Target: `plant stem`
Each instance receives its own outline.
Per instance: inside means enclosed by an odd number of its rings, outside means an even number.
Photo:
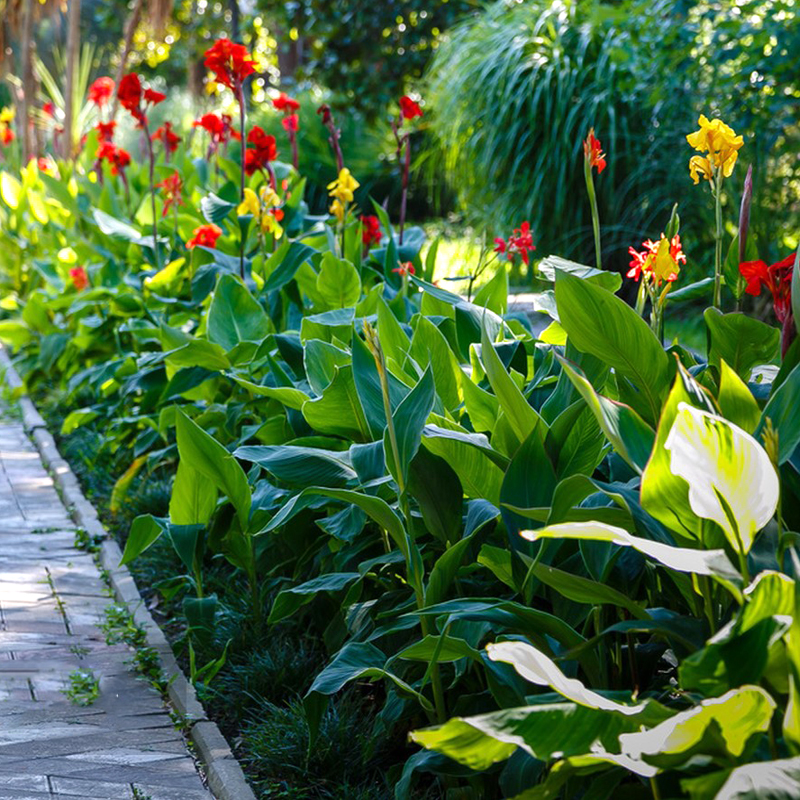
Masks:
[[[655,776],[650,778],[650,786],[652,794],[653,800],[661,800],[660,792],[659,791],[657,781]]]
[[[244,201],[245,177],[245,164],[246,144],[245,121],[245,109],[243,92],[241,86],[239,86],[236,94],[239,105],[240,119],[241,155],[240,182],[240,201]],[[244,282],[245,276],[244,257],[245,237],[241,235],[240,250],[240,277]]]
[[[717,168],[714,185],[715,190],[715,275],[713,305],[717,310],[721,309],[721,289],[722,267],[722,239],[723,235],[722,226],[721,194],[722,190],[723,176],[721,168]]]
[[[149,163],[149,177],[151,200],[151,208],[153,220],[153,251],[157,269],[160,270],[160,256],[158,246],[158,238],[156,208],[156,202],[154,180],[154,172],[155,160],[153,147],[146,118],[143,123],[144,132],[148,147]]]
[[[601,246],[599,218],[595,189],[591,169],[591,163],[589,159],[584,158],[584,174],[590,205],[592,220],[595,250],[596,266],[598,270],[602,270],[601,255]]]
[[[403,242],[406,213],[411,154],[410,147],[410,139],[408,134],[404,135],[405,149],[405,156],[402,175],[402,188],[401,203],[399,223],[399,231],[398,242],[401,247]]]

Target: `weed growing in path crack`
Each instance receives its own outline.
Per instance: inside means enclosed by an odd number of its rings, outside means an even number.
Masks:
[[[124,643],[133,649],[134,653],[132,660],[136,670],[158,689],[163,692],[165,688],[162,680],[157,650],[147,645],[145,630],[138,626],[133,617],[123,605],[113,604],[104,608],[105,619],[99,626],[105,636],[106,643],[110,645]]]
[[[76,669],[68,677],[68,685],[62,691],[65,696],[75,705],[84,706],[90,706],[98,699],[100,691],[99,682],[91,669]]]

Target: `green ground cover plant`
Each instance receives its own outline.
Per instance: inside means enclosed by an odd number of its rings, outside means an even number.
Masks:
[[[665,232],[629,251],[635,308],[618,297],[624,277],[603,267],[603,220],[597,216],[584,264],[536,252],[531,224],[516,218],[480,257],[484,280],[468,298],[434,282],[437,249],[402,214],[408,171],[398,174],[400,202],[387,209],[362,192],[329,106],[318,109],[332,152],[328,214],[310,214],[297,151],[295,100],[281,94],[273,105],[287,137],[279,141],[248,121],[242,86],[253,66],[243,46],[218,39],[205,62],[229,95],[233,114],[200,118],[194,132],[148,122],[163,97],[132,72],[116,87],[94,86],[93,126],[76,160],[44,158],[0,171],[3,340],[50,419],[58,419],[64,448],[126,539],[123,560],[143,577],[200,692],[234,738],[254,784],[265,797],[636,798],[787,797],[800,786],[797,580],[800,354],[794,319],[800,268],[793,252],[768,267],[747,239],[750,206],[759,202],[747,175],[735,239],[724,228],[721,195],[739,175],[746,142],[719,119],[702,117],[686,138],[684,163],[715,210],[716,255],[700,282],[685,284],[679,197],[669,197],[655,229]],[[685,300],[707,301],[702,349],[663,340],[665,320]],[[523,263],[542,286],[535,299],[544,327],[508,310],[508,265]],[[592,200],[614,153],[587,129],[583,155],[571,164]],[[113,90],[142,133],[141,159],[116,145],[106,103]],[[396,149],[405,163],[423,106],[404,96],[393,115]],[[771,295],[778,327],[733,310],[746,293]]]

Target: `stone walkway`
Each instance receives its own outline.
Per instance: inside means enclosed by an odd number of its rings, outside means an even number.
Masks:
[[[0,417],[0,800],[40,800],[62,798],[79,800],[214,800],[203,784],[181,736],[174,727],[157,691],[128,668],[131,650],[124,644],[108,645],[98,623],[105,619],[104,608],[112,603],[92,556],[74,547],[75,528],[22,425]],[[63,692],[71,685],[70,675],[79,670],[90,671],[99,681],[99,697],[84,708],[70,701]]]

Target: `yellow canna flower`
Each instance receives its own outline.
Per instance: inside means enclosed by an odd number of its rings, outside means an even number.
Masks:
[[[731,175],[738,156],[738,151],[743,145],[743,137],[734,133],[733,129],[717,118],[710,120],[704,115],[700,115],[698,122],[700,126],[699,130],[686,136],[687,141],[693,148],[699,152],[708,154],[705,158],[694,156],[690,161],[690,173],[696,185],[700,177],[711,180],[713,174],[721,172],[726,178]]]
[[[654,276],[657,284],[664,280],[670,282],[675,281],[680,270],[679,263],[673,254],[670,241],[662,235],[653,261],[652,270]]]
[[[348,168],[342,168],[339,173],[338,178],[327,186],[330,196],[336,198],[342,203],[352,202],[354,198],[354,190],[360,186],[359,182],[353,177]]]
[[[345,215],[345,207],[343,203],[336,197],[331,205],[328,212],[335,216],[340,223],[343,222]]]
[[[13,108],[9,107],[3,107],[0,111],[0,123],[7,124],[13,121],[15,114]]]
[[[251,189],[245,187],[244,192],[244,198],[237,208],[237,213],[240,217],[251,213],[256,219],[260,213],[260,206],[258,198],[255,192]]]
[[[279,222],[277,217],[272,213],[266,212],[261,218],[261,227],[263,232],[272,234],[276,241],[283,236],[283,229]]]
[[[713,174],[713,170],[710,162],[708,158],[701,156],[692,156],[689,163],[690,175],[695,185],[698,185],[700,179],[712,180]]]
[[[279,196],[270,186],[265,185],[260,188],[260,199],[263,206],[267,208],[280,206],[281,200]]]

